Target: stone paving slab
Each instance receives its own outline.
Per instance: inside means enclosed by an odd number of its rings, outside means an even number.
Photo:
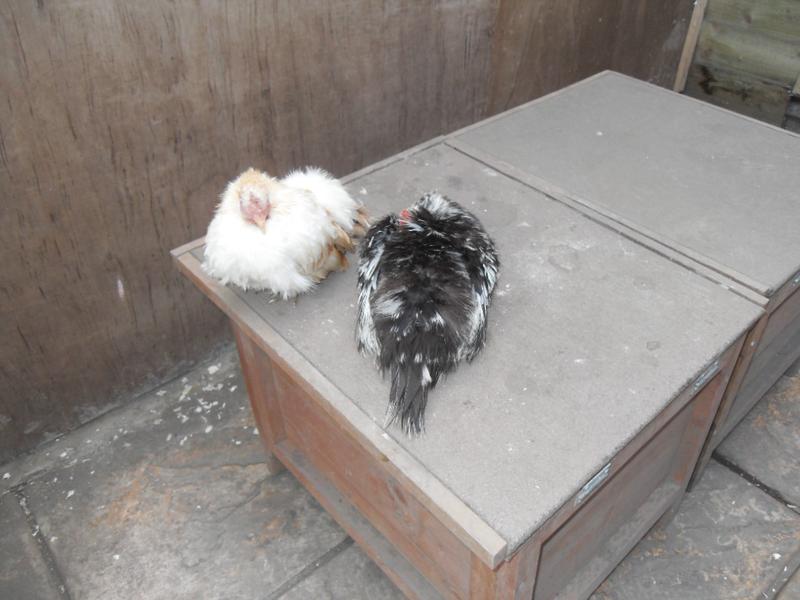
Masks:
[[[783,589],[781,589],[777,597],[777,600],[800,600],[800,571],[797,571],[789,580]]]
[[[781,378],[778,382],[731,433],[717,449],[717,453],[776,492],[792,506],[800,508],[800,371]]]
[[[352,546],[315,571],[312,575],[300,583],[281,598],[283,600],[332,599],[353,600],[402,600],[404,596],[373,562],[356,546]]]
[[[28,504],[44,535],[73,598],[90,599],[262,598],[345,539],[346,535],[287,471],[273,477],[267,473],[260,438],[256,435],[234,352],[229,352],[220,361],[177,381],[146,400],[126,423],[100,422],[93,428],[95,439],[82,432],[80,439],[65,438],[57,448],[49,448],[56,463],[38,473],[24,488]],[[91,448],[90,452],[76,446],[76,441]]]
[[[674,520],[665,527],[654,528],[634,549],[592,596],[593,600],[705,600],[720,599],[730,600],[772,597],[771,590],[782,575],[795,569],[797,555],[800,551],[800,516],[730,470],[712,461],[693,492],[686,495]]]
[[[38,543],[27,522],[26,517],[15,495],[8,493],[0,497],[0,598],[19,600],[54,600],[62,598],[58,585],[49,566],[44,560],[38,547]]]
[[[786,375],[791,377],[800,374],[800,360],[798,360],[789,368],[785,374]]]
[[[44,558],[49,554],[73,599],[169,598],[282,599],[399,599],[403,595],[368,557],[338,527],[287,471],[273,478],[267,474],[233,349],[145,398],[49,445],[45,450],[0,468],[0,599],[60,599],[59,577]],[[695,491],[688,495],[672,523],[647,535],[595,594],[593,599],[704,600],[770,597],[782,587],[779,600],[800,600],[800,574],[789,579],[800,560],[800,516],[714,460]],[[797,367],[759,406],[770,431],[780,425]],[[752,426],[759,414],[756,410],[738,429],[751,428],[736,446],[762,451],[764,429]],[[20,493],[32,517],[29,525],[17,499]],[[748,468],[769,479],[757,460]],[[789,423],[800,420],[798,412],[788,412]],[[743,435],[737,429],[726,444]],[[38,527],[39,540],[31,534],[31,527]]]

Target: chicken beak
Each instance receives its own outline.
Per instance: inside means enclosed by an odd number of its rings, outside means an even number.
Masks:
[[[267,213],[263,214],[260,214],[254,217],[254,222],[263,232],[265,229],[266,221],[268,217]]]

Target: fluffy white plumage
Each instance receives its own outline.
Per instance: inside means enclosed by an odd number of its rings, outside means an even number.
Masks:
[[[321,169],[309,168],[292,172],[280,181],[251,168],[228,184],[208,229],[206,240],[204,267],[207,273],[226,284],[232,283],[245,289],[269,290],[285,299],[308,291],[332,271],[347,269],[346,253],[354,248],[353,238],[362,236],[368,226],[364,208],[349,195],[340,182]]]

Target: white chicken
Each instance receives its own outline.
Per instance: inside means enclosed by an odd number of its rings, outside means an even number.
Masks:
[[[204,268],[207,273],[225,284],[232,283],[244,289],[268,290],[285,299],[308,291],[334,270],[346,270],[348,263],[345,254],[355,248],[354,238],[363,236],[369,226],[364,207],[350,196],[340,182],[321,169],[308,168],[293,172],[279,180],[255,169],[249,169],[228,184],[206,234]]]

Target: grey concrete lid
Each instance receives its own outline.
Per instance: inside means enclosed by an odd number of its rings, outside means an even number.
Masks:
[[[456,138],[525,172],[552,183],[586,204],[626,220],[635,228],[654,233],[659,241],[687,250],[701,262],[718,269],[768,297],[800,269],[800,137],[631,78],[608,71],[478,127],[469,129]]]
[[[440,145],[365,175],[349,184],[350,192],[364,200],[375,217],[407,207],[425,191],[437,189],[474,211],[498,244],[502,265],[498,288],[489,317],[488,346],[472,364],[464,365],[431,393],[425,436],[409,439],[393,426],[386,431],[506,540],[511,552],[665,407],[707,365],[734,342],[761,313],[755,305],[564,206],[454,150]],[[390,386],[377,374],[371,359],[357,354],[354,339],[356,271],[352,268],[325,280],[314,293],[289,302],[269,302],[262,294],[237,291],[269,324],[375,422],[382,425]]]

